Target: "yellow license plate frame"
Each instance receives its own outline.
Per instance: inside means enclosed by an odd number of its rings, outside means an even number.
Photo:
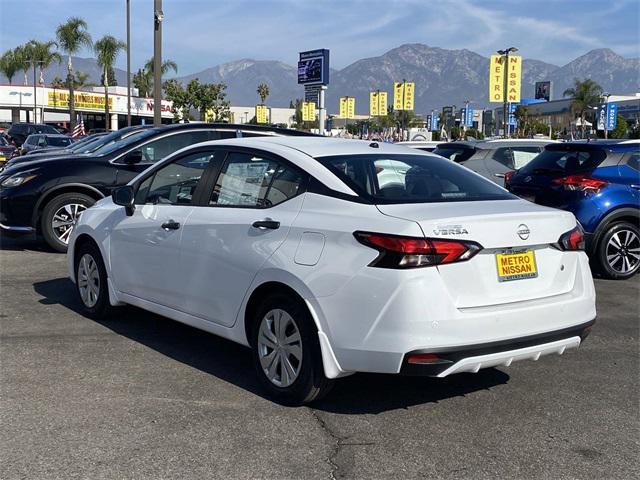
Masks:
[[[526,250],[517,252],[499,252],[495,254],[497,270],[498,282],[504,282],[536,278],[538,273],[534,250]]]

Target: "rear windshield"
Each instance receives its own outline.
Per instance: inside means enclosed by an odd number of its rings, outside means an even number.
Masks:
[[[71,140],[70,138],[58,137],[49,137],[47,140],[47,144],[50,146],[58,147],[62,147],[67,146],[71,144]]]
[[[493,183],[452,162],[430,155],[357,155],[322,157],[317,159],[358,194],[377,203],[418,203],[492,200],[511,199],[515,197]]]
[[[433,153],[449,159],[457,163],[464,161],[468,159],[474,154],[475,150],[474,148],[452,145],[447,145],[443,146],[439,145],[433,151]]]
[[[600,149],[586,149],[582,150],[574,149],[569,150],[563,149],[546,149],[522,168],[519,171],[523,173],[544,174],[549,174],[558,173],[567,175],[591,170],[597,167],[606,157],[606,152]]]

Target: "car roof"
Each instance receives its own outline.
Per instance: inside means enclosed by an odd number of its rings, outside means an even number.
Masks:
[[[429,153],[413,149],[409,149],[405,146],[383,142],[334,138],[318,136],[299,137],[291,136],[275,136],[271,137],[253,137],[211,141],[205,143],[213,145],[227,145],[265,148],[270,144],[287,147],[298,151],[315,158],[320,157],[344,155],[353,155],[391,153],[405,155],[429,155]]]
[[[303,131],[285,128],[247,124],[217,123],[197,122],[190,122],[188,123],[168,124],[156,127],[165,131],[168,131],[186,129],[200,129],[231,130],[252,131],[266,133],[280,134],[290,136],[320,137],[318,135]]]

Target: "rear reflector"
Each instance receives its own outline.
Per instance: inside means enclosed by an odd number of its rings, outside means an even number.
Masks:
[[[553,179],[552,182],[557,185],[561,185],[565,190],[575,191],[579,191],[595,193],[599,191],[607,185],[607,182],[580,175],[572,175],[570,176]]]
[[[407,357],[407,363],[412,364],[425,364],[442,363],[447,360],[441,359],[437,354],[412,354]]]
[[[359,242],[380,252],[379,256],[369,265],[384,268],[412,268],[445,264],[468,260],[483,248],[475,242],[426,238],[405,237],[388,234],[364,232],[354,232],[354,236]]]

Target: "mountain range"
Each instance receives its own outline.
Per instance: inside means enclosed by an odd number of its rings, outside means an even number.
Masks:
[[[356,98],[356,112],[367,114],[369,92],[376,89],[387,90],[391,96],[393,82],[404,79],[415,82],[415,111],[423,114],[446,105],[462,106],[467,99],[477,107],[487,107],[488,77],[488,58],[466,49],[450,50],[419,44],[405,44],[376,57],[361,59],[340,70],[332,70],[327,97],[327,107],[332,113],[337,110],[339,96],[352,96]],[[619,94],[640,92],[640,59],[627,59],[606,48],[592,50],[561,67],[533,59],[523,59],[523,98],[533,97],[535,81],[551,80],[552,84],[552,99],[562,98],[563,91],[572,85],[575,78],[591,78],[600,84],[606,92]],[[256,87],[261,82],[268,83],[271,91],[266,103],[275,107],[288,107],[291,100],[303,97],[303,88],[297,84],[296,67],[277,61],[244,59],[222,64],[188,75],[177,77],[183,84],[196,77],[202,82],[225,82],[228,86],[228,97],[233,105],[252,105],[258,102]],[[99,82],[100,70],[93,58],[73,58],[74,69],[87,72],[91,82]],[[63,78],[66,73],[65,61],[58,65],[52,65],[45,73],[45,79],[48,83],[56,76]],[[126,84],[126,71],[114,69],[119,86]],[[13,78],[13,83],[22,83],[22,73]],[[0,74],[0,83],[7,82]]]

